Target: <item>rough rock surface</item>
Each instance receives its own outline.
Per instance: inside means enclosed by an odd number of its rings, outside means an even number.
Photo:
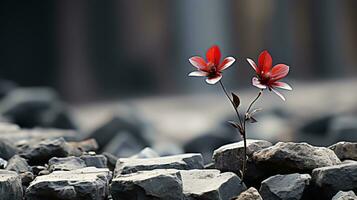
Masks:
[[[202,199],[209,200],[229,200],[238,195],[247,188],[241,182],[238,176],[231,172],[220,173],[220,170],[182,170],[180,171],[183,184],[183,191],[186,200],[198,200]]]
[[[49,165],[49,171],[68,171],[82,168],[86,167],[86,165],[84,161],[77,157],[71,156],[69,157],[59,158],[55,157],[51,158],[48,163]]]
[[[264,200],[300,200],[303,195],[304,191],[310,183],[311,176],[308,174],[303,174],[293,173],[295,174],[281,175],[276,175],[269,178],[263,181],[259,190],[259,192]]]
[[[128,158],[122,158],[117,160],[115,171],[115,175],[120,174],[127,174],[136,172],[140,171],[144,171],[156,169],[177,169],[181,170],[198,169],[203,169],[204,165],[203,164],[203,159],[201,154],[181,154],[181,155],[161,157],[155,158],[138,159]]]
[[[6,168],[7,170],[14,171],[18,173],[22,173],[24,172],[31,171],[31,167],[30,167],[25,159],[17,155],[14,155],[8,162],[8,164]]]
[[[214,151],[213,155],[213,159],[216,169],[223,171],[228,171],[233,172],[239,175],[242,168],[244,155],[244,145],[243,140],[239,142],[226,145],[221,147]],[[247,169],[246,173],[245,180],[249,182],[254,182],[259,179],[260,179],[264,176],[262,171],[257,168],[251,158],[252,158],[253,153],[273,145],[269,142],[264,140],[259,140],[247,139],[247,154],[248,158],[247,163]]]
[[[250,187],[250,188],[241,193],[238,197],[237,197],[232,200],[263,200],[261,196],[257,190],[254,187]]]
[[[91,138],[92,139],[87,139],[82,141],[76,142],[68,142],[68,143],[71,147],[76,148],[79,150],[84,152],[95,151],[99,148],[97,143],[96,140]]]
[[[64,157],[69,156],[75,154],[75,155],[79,155],[80,153],[69,146],[63,138],[59,138],[57,139],[49,139],[38,142],[36,142],[32,144],[21,146],[20,153],[21,156],[28,159],[30,162],[30,164],[38,164],[47,163],[48,160],[53,157]]]
[[[349,191],[345,192],[344,191],[340,191],[334,196],[333,196],[332,200],[356,200],[357,198],[357,197],[353,191]]]
[[[339,158],[339,159],[344,160],[346,159],[357,160],[357,143],[355,142],[339,142],[329,147],[329,149],[333,150],[335,153]]]
[[[0,170],[0,196],[2,200],[22,200],[23,194],[21,180],[17,173],[15,172],[4,170]]]
[[[167,169],[157,169],[159,170],[146,171],[142,171],[130,174],[122,175],[113,179],[111,185],[111,195],[114,200],[123,200],[121,199],[130,200],[144,199],[153,200],[183,200],[182,185],[181,176],[179,170]]]
[[[107,168],[107,158],[103,155],[83,155],[79,158],[82,159],[84,161],[86,166],[89,167],[103,168]]]
[[[345,191],[352,190],[357,191],[357,162],[348,163],[332,166],[325,167],[314,169],[312,172],[312,180],[315,185],[319,190],[321,194],[324,194],[327,198],[331,198],[334,195],[340,190]]]
[[[159,157],[159,154],[155,151],[149,147],[147,147],[145,148],[138,153],[130,157],[131,158],[152,158]]]
[[[321,167],[336,165],[342,163],[332,150],[324,147],[315,147],[306,143],[279,142],[273,146],[267,148],[259,151],[253,154],[253,160],[259,167],[264,168],[265,171],[269,171],[269,174],[302,173],[310,173],[313,169]]]
[[[0,169],[4,169],[7,165],[8,162],[5,160],[1,158],[0,159]]]
[[[0,157],[7,160],[9,159],[17,153],[17,151],[16,147],[6,140],[2,139],[0,139]]]
[[[56,171],[48,175],[38,176],[35,179],[29,186],[26,191],[26,200],[33,200],[54,199],[63,200],[73,199],[80,200],[104,200],[108,195],[109,189],[108,185],[111,177],[111,174],[108,169],[99,169],[92,167],[80,169],[69,171]]]

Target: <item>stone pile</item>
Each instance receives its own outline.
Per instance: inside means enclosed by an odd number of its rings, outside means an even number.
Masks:
[[[95,153],[100,148],[95,139],[87,139],[80,141],[69,141],[61,137],[35,138],[15,142],[11,140],[0,140],[0,199],[23,199],[32,200],[55,199],[63,200],[68,199],[121,200],[231,200],[256,199],[254,200],[297,199],[356,199],[357,185],[357,172],[356,149],[357,143],[349,142],[340,142],[329,147],[318,147],[305,143],[279,142],[275,144],[262,140],[248,140],[247,145],[248,162],[246,174],[243,181],[240,179],[244,152],[244,146],[242,141],[221,146],[214,151],[211,163],[205,164],[202,154],[198,153],[187,153],[168,156],[162,156],[151,148],[144,148],[136,154],[125,158],[116,156],[107,152]],[[5,129],[10,130],[10,126]]]

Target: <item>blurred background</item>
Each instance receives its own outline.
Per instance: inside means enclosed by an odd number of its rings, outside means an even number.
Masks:
[[[357,14],[355,10],[357,2],[352,0],[314,0],[286,1],[282,0],[264,1],[253,0],[231,1],[217,1],[213,0],[187,1],[140,0],[124,1],[120,0],[94,1],[49,0],[45,1],[0,1],[0,92],[1,100],[0,109],[5,121],[15,123],[24,128],[45,127],[75,129],[86,137],[95,137],[103,148],[119,156],[127,156],[148,145],[163,154],[198,151],[209,153],[220,145],[241,139],[224,121],[234,118],[233,112],[218,85],[209,86],[201,78],[190,78],[186,75],[193,70],[187,59],[194,55],[204,56],[207,49],[214,44],[220,45],[223,56],[234,56],[238,61],[224,73],[224,82],[230,90],[238,91],[245,106],[259,92],[250,85],[253,72],[244,58],[249,57],[256,60],[262,50],[267,49],[272,55],[274,64],[285,63],[291,66],[288,80],[295,90],[285,93],[288,102],[283,102],[272,93],[266,92],[258,103],[265,110],[257,117],[259,122],[250,128],[248,137],[272,140],[306,141],[318,145],[329,145],[340,140],[357,140],[357,78]],[[117,144],[133,136],[137,135],[127,141],[127,150],[117,149]],[[106,140],[101,132],[103,127],[113,131]],[[110,143],[116,135],[118,139],[109,149]]]

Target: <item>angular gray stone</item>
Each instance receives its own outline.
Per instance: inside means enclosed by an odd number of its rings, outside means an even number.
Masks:
[[[55,171],[68,171],[78,169],[85,168],[86,166],[85,162],[81,159],[77,157],[71,156],[69,157],[59,158],[55,157],[51,158],[48,163],[49,167],[50,168],[48,168],[50,172]]]
[[[239,196],[231,200],[263,200],[261,196],[257,190],[253,187],[250,187],[250,188],[241,193]]]
[[[115,171],[115,176],[119,174],[127,174],[136,172],[141,171],[146,171],[156,169],[177,169],[181,170],[198,169],[203,169],[203,159],[201,154],[195,154],[184,154],[172,156],[168,156],[155,158],[145,158],[141,159],[127,158],[122,158],[117,160]]]
[[[0,169],[2,169],[6,168],[8,162],[5,160],[1,158],[0,159]]]
[[[84,161],[86,166],[89,167],[103,168],[107,168],[107,158],[103,155],[83,155],[79,158],[82,159]]]
[[[259,191],[260,194],[264,200],[298,200],[302,198],[304,191],[310,183],[311,177],[309,174],[303,174],[293,173],[295,174],[281,175],[277,175],[270,177],[262,182]]]
[[[357,162],[348,163],[332,166],[317,168],[312,171],[312,181],[321,192],[318,193],[324,194],[328,198],[330,198],[336,194],[339,190],[345,191],[352,190],[357,191]]]
[[[335,144],[329,147],[327,147],[335,152],[335,154],[340,158],[338,159],[344,160],[349,159],[353,160],[357,160],[357,143],[355,142],[339,142]]]
[[[147,147],[145,148],[138,153],[130,157],[131,158],[152,158],[159,157],[159,154],[155,151],[149,147]]]
[[[353,191],[349,191],[345,192],[344,191],[340,191],[334,196],[333,196],[332,200],[357,200],[357,197]]]
[[[259,167],[263,169],[270,174],[275,174],[279,173],[283,174],[288,173],[311,173],[312,170],[316,168],[335,165],[342,163],[332,150],[324,147],[315,147],[306,143],[279,142],[273,146],[267,148],[254,153],[253,156],[253,160],[257,165]]]
[[[107,166],[112,172],[115,168],[115,166],[118,159],[118,157],[116,157],[116,156],[112,154],[107,152],[103,152],[102,155],[104,155],[107,159]]]
[[[202,200],[200,199],[209,200],[229,200],[238,195],[247,188],[241,182],[238,176],[231,172],[220,173],[220,170],[182,170],[180,171],[183,184],[183,192],[185,196],[185,200]]]
[[[239,142],[225,145],[221,147],[214,151],[213,155],[213,159],[215,168],[225,172],[228,171],[233,172],[239,174],[242,169],[244,154],[244,145],[243,140]],[[254,162],[252,162],[252,157],[253,153],[273,145],[269,142],[264,140],[259,140],[247,139],[247,166],[246,170],[245,181],[251,182],[258,182],[260,183],[259,179],[262,179],[264,176],[263,172],[256,167]]]
[[[107,198],[109,190],[109,182],[111,178],[111,172],[107,169],[99,169],[92,167],[88,167],[86,168],[69,171],[56,171],[48,175],[38,176],[35,179],[29,186],[26,190],[26,200],[36,200],[51,199],[66,200],[70,199],[83,200],[103,200]]]
[[[111,187],[111,195],[114,200],[137,200],[141,199],[150,200],[183,200],[182,185],[181,176],[179,171],[171,169],[156,169],[158,170],[146,171],[142,171],[130,174],[122,175],[117,177],[112,180]]]
[[[7,170],[14,171],[18,173],[21,173],[31,171],[31,167],[30,167],[25,159],[17,155],[14,155],[8,162],[8,164],[6,168]]]
[[[20,153],[21,157],[27,158],[32,165],[36,164],[40,164],[47,163],[48,160],[53,157],[66,157],[72,155],[80,155],[81,153],[82,152],[76,151],[70,147],[66,141],[62,138],[57,138],[59,139],[49,139],[38,142],[35,142],[32,144],[21,146]]]
[[[7,160],[9,159],[17,153],[17,148],[8,141],[4,139],[0,139],[0,157]]]
[[[95,151],[99,148],[98,144],[96,140],[91,138],[92,139],[87,139],[82,141],[76,142],[68,142],[68,144],[74,148],[76,148],[81,151],[84,152]]]
[[[4,170],[0,170],[0,196],[2,200],[22,200],[23,195],[23,191],[21,182],[21,178],[19,176],[16,172]]]

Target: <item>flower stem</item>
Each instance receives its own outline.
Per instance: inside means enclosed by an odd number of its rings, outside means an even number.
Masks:
[[[227,98],[228,98],[232,105],[235,111],[239,121],[240,125],[243,126],[243,123],[237,107],[235,106],[233,101],[227,92],[227,91],[222,81],[220,80],[219,82]]]
[[[242,177],[241,181],[243,182],[246,169],[247,159],[247,149],[246,132],[246,123],[247,119],[245,118],[244,117],[243,130],[243,134],[244,148],[244,154],[242,170]],[[261,89],[258,94],[256,98],[251,102],[245,114],[245,117],[250,111],[250,110],[254,104],[259,98],[262,94],[263,93],[263,89]]]

